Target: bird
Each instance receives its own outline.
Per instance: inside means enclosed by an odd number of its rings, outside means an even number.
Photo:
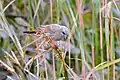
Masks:
[[[57,24],[51,24],[47,25],[39,25],[41,26],[36,29],[37,30],[29,31],[25,31],[22,33],[32,34],[41,35],[43,32],[46,36],[50,37],[53,41],[64,41],[68,38],[69,34],[69,30],[66,26]]]
[[[47,25],[42,25],[35,30],[31,31],[24,31],[24,33],[33,34],[40,36],[42,36],[44,33],[43,39],[44,37],[46,41],[47,37],[49,40],[50,38],[49,43],[50,44],[46,45],[48,44],[44,44],[41,46],[45,46],[43,47],[40,46],[42,45],[39,45],[36,50],[38,51],[38,50],[41,52],[46,53],[43,51],[41,51],[42,50],[38,48],[42,48],[45,49],[45,47],[48,46],[48,49],[47,47],[47,52],[51,50],[51,49],[54,50],[54,51],[58,56],[64,64],[63,63],[64,69],[66,72],[66,67],[64,57],[63,58],[61,50],[57,47],[57,43],[55,42],[60,41],[65,41],[68,37],[70,32],[68,28],[66,26],[57,24],[51,24]],[[49,46],[47,45],[50,45],[51,46]]]

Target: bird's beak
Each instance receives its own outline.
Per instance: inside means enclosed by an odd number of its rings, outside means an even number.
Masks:
[[[64,38],[66,40],[68,37],[67,33]]]

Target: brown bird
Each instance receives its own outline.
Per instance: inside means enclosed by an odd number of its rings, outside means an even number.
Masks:
[[[57,41],[61,41],[59,40],[65,41],[67,38],[69,34],[69,29],[65,26],[57,24],[52,24],[48,25],[42,25],[38,28],[36,30],[30,31],[24,31],[24,33],[32,34],[41,35],[43,33],[47,36],[49,36],[52,40]]]

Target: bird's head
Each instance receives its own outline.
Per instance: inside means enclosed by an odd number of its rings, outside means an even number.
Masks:
[[[61,29],[61,33],[63,36],[65,41],[68,37],[69,33],[70,33],[68,28],[66,26],[60,25]]]

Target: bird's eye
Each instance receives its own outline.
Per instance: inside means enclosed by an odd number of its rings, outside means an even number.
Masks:
[[[65,32],[63,32],[61,33],[65,35]]]

